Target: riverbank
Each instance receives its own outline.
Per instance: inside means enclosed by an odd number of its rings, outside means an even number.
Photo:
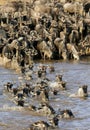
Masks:
[[[25,1],[17,1],[13,2],[10,6],[10,8],[8,4],[7,8],[1,8],[0,13],[1,11],[0,25],[1,23],[0,34],[0,53],[2,57],[10,59],[9,63],[5,66],[11,66],[9,65],[11,61],[17,59],[17,64],[21,66],[23,69],[27,64],[30,68],[31,61],[38,60],[38,59],[51,60],[69,60],[73,59],[76,60],[80,60],[81,57],[90,55],[90,20],[89,8],[87,8],[89,2],[84,4],[83,5],[81,1],[77,2],[69,1],[64,1],[63,3],[59,1],[47,1],[49,0],[44,1],[40,1],[36,0],[37,1],[32,1],[28,3]],[[76,11],[72,9],[76,6]]]

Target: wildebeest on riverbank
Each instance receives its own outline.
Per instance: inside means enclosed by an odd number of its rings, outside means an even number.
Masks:
[[[89,6],[89,2],[84,3],[83,1],[76,1],[78,2],[70,1],[61,2],[59,1],[41,1],[35,0],[37,1],[31,1],[31,3],[27,2],[17,1],[19,2],[12,2],[10,5],[13,9],[13,11],[9,10],[9,6],[8,4],[8,9],[6,13],[1,6],[0,11],[0,23],[1,27],[0,30],[3,31],[0,35],[1,46],[4,42],[6,45],[1,47],[0,51],[2,57],[6,57],[12,61],[14,58],[17,60],[17,64],[22,67],[26,67],[24,66],[31,63],[29,62],[35,59],[41,59],[43,58],[45,60],[50,59],[48,60],[57,59],[62,59],[66,60],[73,59],[79,60],[81,56],[90,54],[89,50],[90,46],[86,44],[90,42],[90,40],[86,37],[89,35],[90,31],[89,27],[90,25],[90,19],[89,21],[90,15]],[[17,47],[11,44],[16,40],[17,42]],[[73,11],[73,13],[71,7],[75,7]],[[86,12],[88,15],[84,14]],[[10,46],[12,45],[13,47]]]

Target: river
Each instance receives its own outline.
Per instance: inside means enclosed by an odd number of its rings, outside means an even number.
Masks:
[[[72,61],[74,60],[68,61],[46,61],[35,61],[34,70],[36,70],[37,66],[41,63],[45,65],[53,65],[55,68],[55,72],[51,73],[47,72],[47,76],[51,81],[55,80],[56,73],[57,74],[62,74],[63,76],[63,80],[67,82],[66,83],[67,90],[63,91],[60,92],[60,96],[59,94],[56,98],[50,100],[50,103],[54,108],[56,111],[59,107],[62,111],[62,109],[71,109],[74,115],[75,115],[75,119],[68,120],[62,119],[59,122],[59,128],[56,129],[59,130],[90,130],[90,96],[85,99],[75,98],[69,97],[70,94],[77,92],[79,86],[83,86],[81,85],[86,84],[88,85],[88,92],[90,95],[90,58],[88,57],[89,58],[84,58],[79,61]],[[4,85],[5,83],[9,81],[15,83],[15,85],[19,85],[20,83],[20,76],[22,75],[17,74],[15,71],[6,69],[2,67],[0,67],[0,130],[26,130],[30,124],[40,119],[45,120],[46,120],[46,117],[42,116],[34,115],[30,113],[32,112],[27,111],[22,108],[15,105],[12,101],[12,100],[7,94],[3,93]],[[31,102],[34,103],[34,101]]]

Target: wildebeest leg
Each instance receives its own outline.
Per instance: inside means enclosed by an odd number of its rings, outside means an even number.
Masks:
[[[59,48],[59,59],[61,56],[61,48]]]
[[[66,50],[63,50],[62,55],[63,59],[66,60],[67,59],[67,55]]]
[[[44,61],[46,56],[44,51],[44,53]]]
[[[41,51],[40,54],[41,54],[41,58],[45,59],[45,56],[43,51]]]

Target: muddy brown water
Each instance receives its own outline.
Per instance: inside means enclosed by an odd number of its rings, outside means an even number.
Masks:
[[[51,73],[50,74],[48,70],[47,73],[47,77],[52,81],[56,80],[55,79],[55,75],[58,74],[63,74],[63,80],[67,82],[66,86],[67,88],[68,89],[64,91],[60,91],[60,94],[55,97],[50,99],[50,103],[54,108],[56,110],[61,109],[71,109],[74,115],[75,115],[75,119],[69,120],[61,119],[59,122],[59,128],[55,129],[58,130],[90,130],[90,96],[85,99],[76,98],[72,98],[68,96],[71,94],[77,92],[77,90],[80,85],[87,84],[88,86],[88,91],[90,95],[90,57],[87,58],[83,58],[82,60],[78,61],[35,61],[34,68],[34,70],[36,70],[38,65],[41,63],[45,65],[53,65],[55,68],[55,72]],[[3,68],[4,67],[0,67],[0,130],[26,130],[30,124],[38,120],[47,120],[47,117],[43,116],[35,115],[37,114],[31,114],[31,112],[24,109],[20,107],[18,107],[13,103],[13,99],[9,97],[6,93],[3,93],[4,84],[8,81],[9,81],[13,82],[16,86],[21,84],[20,77],[22,76],[18,74],[15,71]],[[35,75],[34,77],[33,75],[33,84],[35,83],[36,79]],[[31,100],[31,104],[35,104],[34,100]]]

